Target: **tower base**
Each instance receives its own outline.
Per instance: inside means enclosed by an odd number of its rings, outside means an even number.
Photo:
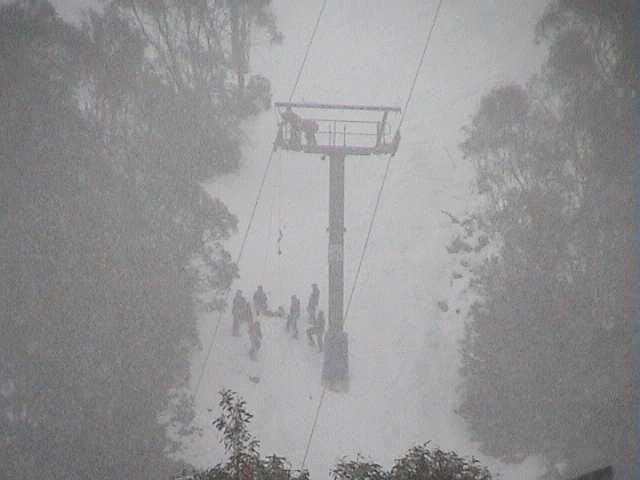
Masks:
[[[322,375],[322,383],[328,388],[335,391],[344,391],[348,390],[349,367],[348,362],[348,338],[346,332],[332,329],[328,329],[324,339],[324,359]]]

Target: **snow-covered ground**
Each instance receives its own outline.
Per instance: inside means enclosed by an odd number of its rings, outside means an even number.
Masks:
[[[411,445],[429,440],[465,455],[478,454],[461,420],[454,414],[458,366],[457,343],[463,330],[464,312],[455,314],[468,278],[451,280],[451,270],[459,260],[444,251],[453,231],[441,208],[457,214],[470,208],[469,172],[456,149],[460,131],[482,93],[497,82],[522,81],[538,68],[544,52],[533,46],[533,28],[546,3],[538,0],[445,3],[403,132],[402,145],[393,166],[346,327],[350,340],[351,386],[347,394],[327,393],[307,462],[313,477],[323,479],[338,457],[361,452],[388,466]],[[320,393],[321,356],[308,348],[303,338],[295,342],[284,333],[282,320],[263,321],[264,343],[256,364],[247,358],[248,339],[230,337],[231,321],[224,316],[197,400],[198,420],[205,434],[185,447],[186,458],[201,466],[214,464],[224,456],[211,422],[217,414],[218,391],[226,386],[242,394],[255,415],[253,426],[266,454],[273,452],[287,456],[296,468],[300,464]],[[295,100],[402,105],[412,76],[436,2],[390,2],[383,0],[351,0],[347,2],[329,2]],[[312,281],[321,285],[321,305],[326,310],[326,281],[328,164],[315,157],[277,153],[244,255],[238,285],[249,298],[258,283],[263,283],[273,305],[287,306],[290,293],[297,293],[305,307]],[[274,0],[275,13],[286,40],[282,48],[257,47],[252,50],[252,69],[270,78],[277,101],[287,98],[321,3],[316,0]],[[349,290],[384,166],[384,158],[348,158],[346,178],[346,207],[345,284]],[[221,198],[240,219],[239,231],[244,232],[275,130],[272,116],[264,115],[246,134],[255,143],[246,147],[244,168],[207,186],[210,194]],[[192,367],[194,382],[199,375],[218,315],[203,315],[200,334],[206,349],[193,357]],[[535,469],[534,461],[511,469],[482,459],[507,478],[530,478]],[[77,18],[79,6],[95,5],[93,0],[54,0],[64,16]],[[237,253],[242,234],[230,239],[228,249]],[[435,304],[445,299],[451,307],[445,314]],[[281,255],[277,255],[278,228],[282,228]],[[248,379],[256,374],[262,378],[256,385]]]
[[[468,278],[453,280],[450,272],[460,258],[446,253],[445,247],[454,231],[441,208],[458,214],[469,207],[469,173],[442,151],[427,146],[406,160],[399,154],[393,165],[346,326],[350,343],[350,387],[348,393],[327,392],[306,464],[314,478],[325,478],[339,457],[364,453],[387,467],[410,447],[424,441],[467,455],[478,455],[460,418],[455,415],[459,339],[463,330],[464,312],[455,313]],[[255,415],[251,429],[262,443],[262,453],[285,455],[296,469],[300,466],[321,392],[322,355],[308,346],[303,332],[307,327],[304,313],[299,325],[300,339],[294,340],[285,331],[285,319],[262,319],[263,344],[256,363],[248,359],[249,340],[243,325],[243,337],[232,337],[230,315],[224,314],[197,400],[198,420],[205,433],[187,448],[187,459],[200,466],[213,465],[224,457],[212,420],[217,416],[218,390],[228,387],[242,395]],[[290,293],[297,293],[305,307],[313,280],[321,287],[321,306],[326,313],[328,164],[312,156],[277,154],[261,201],[241,265],[241,277],[235,286],[250,298],[257,284],[263,284],[272,306],[283,305],[287,311]],[[348,294],[386,158],[347,159],[346,208],[345,284]],[[255,163],[207,187],[213,196],[219,195],[239,217],[243,233],[264,164]],[[218,318],[216,313],[202,317],[201,332],[206,351]],[[199,376],[204,358],[204,351],[193,360],[193,379]],[[278,228],[283,228],[282,255],[277,255]],[[452,308],[443,313],[436,305],[445,299]],[[229,249],[237,251],[240,234],[231,239]],[[506,469],[485,459],[497,471]],[[249,377],[260,377],[259,383],[252,382]]]
[[[442,209],[458,215],[472,208],[471,167],[460,156],[461,127],[467,123],[482,93],[497,82],[524,81],[537,67],[543,53],[533,47],[533,27],[545,3],[532,0],[516,5],[511,1],[445,6],[402,130],[401,147],[393,163],[346,326],[350,350],[350,388],[347,394],[327,392],[306,464],[313,478],[324,479],[339,457],[363,453],[388,467],[412,445],[430,440],[442,448],[477,457],[506,478],[533,478],[535,461],[510,468],[480,456],[462,420],[455,414],[459,359],[458,344],[464,328],[467,277],[455,280],[450,275],[461,259],[444,250],[455,231]],[[248,360],[248,337],[232,338],[230,317],[224,316],[197,400],[198,420],[205,434],[187,447],[187,458],[201,466],[211,465],[224,458],[217,434],[210,423],[217,414],[218,390],[228,387],[242,394],[254,415],[252,430],[261,441],[263,454],[277,453],[286,456],[296,468],[300,466],[320,395],[321,355],[309,348],[303,336],[296,341],[286,336],[283,319],[263,320],[264,341],[257,363]],[[401,3],[367,0],[329,3],[294,100],[334,103],[376,103],[402,106],[436,2]],[[311,155],[277,152],[274,158],[240,267],[241,277],[235,284],[249,299],[258,284],[263,284],[273,308],[282,304],[288,311],[290,295],[296,292],[305,308],[312,281],[320,284],[322,308],[326,311],[327,291],[328,162]],[[256,49],[252,58],[256,72],[265,74],[272,82],[275,101],[287,98],[321,3],[280,0],[273,3],[285,40],[284,47]],[[276,128],[273,114],[265,114],[248,127],[243,168],[206,186],[211,196],[220,197],[239,218],[239,232],[226,245],[235,256],[248,220]],[[345,187],[345,297],[349,293],[385,164],[386,157],[347,157]],[[206,352],[218,315],[204,315],[200,326]],[[192,367],[194,379],[200,375],[205,351],[194,356]],[[436,307],[441,299],[450,304],[447,313]],[[279,229],[282,233],[281,255],[277,255]],[[249,376],[260,376],[260,383],[250,382]]]

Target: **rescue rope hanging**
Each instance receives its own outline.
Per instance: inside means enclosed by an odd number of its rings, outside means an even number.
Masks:
[[[283,237],[282,228],[279,228],[279,233],[277,241],[278,248],[277,251],[278,255],[282,255],[281,245],[281,241]]]
[[[277,250],[278,256],[282,255],[282,251],[281,244],[284,234],[282,233],[284,228],[282,222],[282,200],[281,196],[282,174],[282,156],[279,159],[277,174],[276,192],[277,196],[277,215],[278,227]],[[288,155],[288,151],[285,155],[286,159]]]
[[[274,182],[272,196],[269,210],[267,231],[263,264],[262,273],[261,277],[260,284],[263,284],[265,279],[269,262],[271,248],[272,236],[272,229],[274,218],[274,214],[278,192],[277,193],[278,186],[275,180]],[[276,158],[276,163],[281,159],[281,154]]]
[[[248,236],[251,229],[259,201],[260,201],[264,185],[270,169],[275,151],[275,140],[274,145],[270,152],[252,210],[235,263],[238,265],[242,257]],[[324,0],[323,4],[317,18],[313,31],[306,48],[305,53],[290,94],[289,99],[292,99],[295,94],[309,55],[320,21],[325,9],[328,0]],[[194,389],[194,398],[197,399],[208,362],[212,352],[222,319],[223,312],[222,309],[219,313],[216,325],[205,356],[199,376]],[[227,289],[224,295],[225,304],[227,302],[231,289]]]
[[[283,163],[287,158],[287,152],[284,157],[280,157],[277,167],[277,211],[278,233],[278,238],[277,242],[278,250],[278,260],[276,263],[276,275],[278,288],[277,292],[278,298],[283,298],[283,293],[284,291],[283,286],[282,265],[281,256],[282,254],[281,243],[283,239],[283,233],[284,227],[282,221],[282,196],[281,192]]]

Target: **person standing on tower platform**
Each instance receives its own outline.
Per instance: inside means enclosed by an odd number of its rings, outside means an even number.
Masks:
[[[268,300],[266,294],[263,289],[262,285],[259,285],[256,291],[253,296],[253,300],[254,308],[257,318],[262,314],[267,314],[268,310]]]
[[[239,336],[240,323],[244,320],[245,312],[245,305],[246,301],[242,295],[242,290],[237,290],[233,300],[232,309],[233,322],[232,329],[232,336]]]
[[[299,115],[292,111],[291,107],[287,107],[284,113],[281,114],[282,119],[289,124],[290,128],[289,143],[289,147],[297,150],[301,149],[301,139],[302,119]]]
[[[291,296],[291,302],[289,314],[287,318],[286,329],[288,331],[292,331],[293,337],[297,339],[298,337],[297,320],[299,319],[301,311],[300,302],[297,296],[295,294]]]
[[[315,320],[316,310],[319,303],[319,298],[320,292],[317,284],[313,283],[312,286],[312,291],[307,305],[308,319],[309,323],[314,324]]]
[[[315,346],[316,344],[314,341],[313,336],[316,336],[317,343],[320,353],[323,349],[323,340],[325,329],[325,321],[324,312],[319,309],[314,325],[307,330],[307,334],[309,341],[310,346]]]
[[[304,133],[307,146],[317,146],[316,134],[319,129],[319,125],[315,120],[309,119],[303,119],[301,123],[301,129]]]
[[[292,111],[291,107],[288,107],[281,115],[282,119],[290,126],[289,144],[290,148],[298,150],[302,148],[301,137],[301,133],[304,133],[307,146],[317,146],[316,134],[319,130],[319,126],[317,121],[310,119],[304,119],[296,113]]]

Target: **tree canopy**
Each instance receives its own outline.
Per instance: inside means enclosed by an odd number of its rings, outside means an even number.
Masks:
[[[468,128],[461,149],[476,166],[478,193],[483,200],[473,227],[487,233],[494,247],[473,269],[472,287],[477,298],[469,310],[470,319],[462,345],[461,413],[484,452],[508,462],[519,462],[529,455],[540,455],[545,459],[548,478],[569,476],[612,463],[623,478],[632,478],[633,445],[632,374],[632,327],[634,315],[634,186],[633,182],[634,148],[631,100],[635,87],[631,58],[631,1],[611,2],[558,0],[551,3],[537,25],[536,36],[548,44],[548,58],[540,73],[525,87],[514,85],[496,87],[484,97]]]
[[[309,480],[308,470],[293,469],[287,459],[274,454],[268,457],[262,457],[260,453],[260,443],[250,432],[249,425],[253,417],[247,408],[246,402],[237,394],[230,390],[222,390],[220,403],[221,415],[214,420],[213,425],[222,435],[222,442],[229,458],[223,463],[202,471],[183,472],[182,480]],[[403,456],[396,460],[390,470],[386,470],[380,465],[367,459],[359,453],[354,460],[342,459],[331,469],[331,475],[334,480],[491,480],[491,474],[477,459],[460,457],[456,452],[432,448],[426,443],[412,448]]]
[[[229,6],[220,2],[198,2],[198,12],[188,11],[193,2],[106,2],[102,13],[89,12],[81,28],[64,22],[47,1],[23,1],[0,6],[0,232],[0,271],[5,287],[0,292],[0,462],[5,478],[97,479],[165,477],[176,468],[166,455],[176,446],[166,437],[167,423],[158,420],[168,412],[178,431],[187,432],[191,402],[184,392],[189,380],[189,359],[199,344],[196,321],[198,293],[205,289],[214,293],[206,309],[226,308],[222,296],[238,273],[222,243],[235,230],[236,220],[221,201],[207,196],[200,182],[235,169],[240,162],[241,121],[269,107],[269,84],[264,78],[251,79],[240,93],[232,62],[230,33],[220,19],[229,17]],[[241,20],[277,37],[274,18],[267,0],[247,2]],[[215,51],[203,49],[203,37],[194,37],[188,19],[211,22],[197,27],[199,34],[218,35],[220,42]]]

